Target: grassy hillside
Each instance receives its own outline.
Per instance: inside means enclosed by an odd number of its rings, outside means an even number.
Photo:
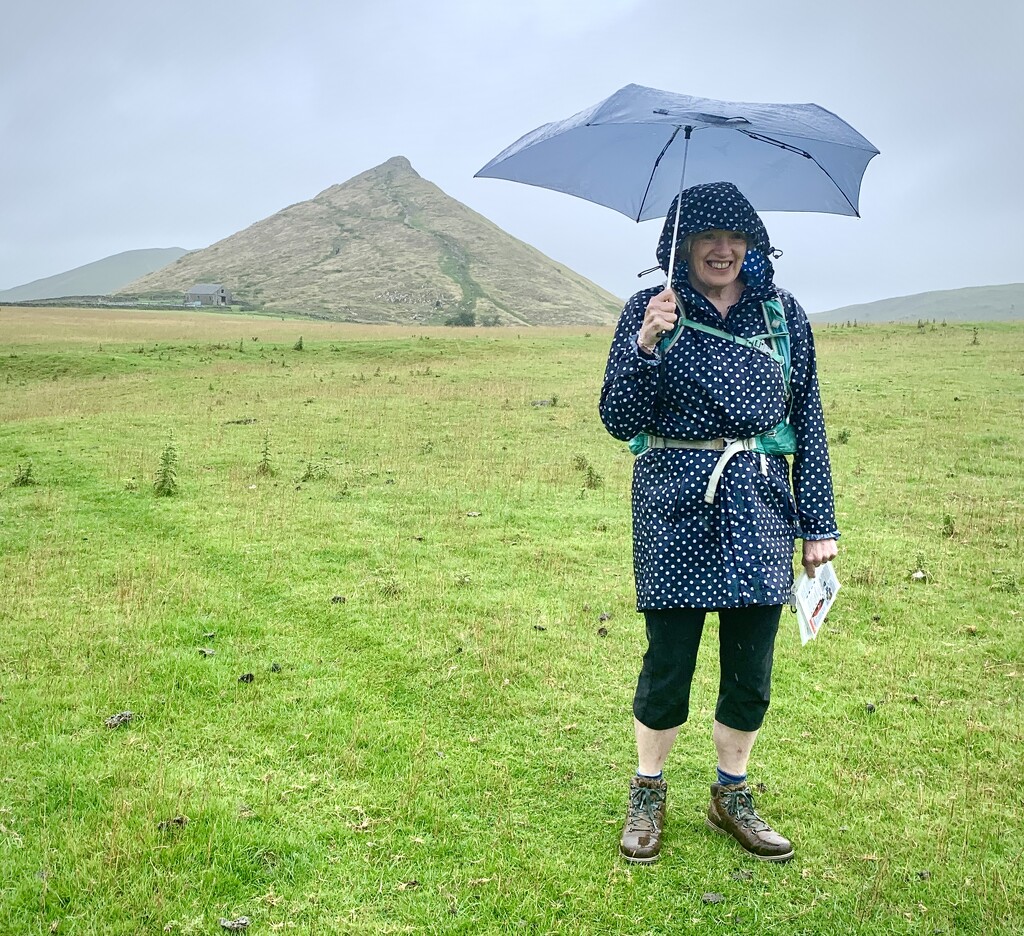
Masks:
[[[69,271],[9,289],[0,290],[0,302],[18,302],[62,297],[108,295],[140,277],[157,270],[173,262],[187,252],[182,248],[157,248],[126,251],[73,269]]]
[[[862,324],[878,323],[963,322],[1024,321],[1024,284],[1008,284],[995,286],[971,287],[953,290],[935,291],[849,306],[811,316],[812,323],[841,323],[854,322]]]
[[[845,587],[818,641],[801,648],[794,616],[784,615],[771,708],[751,765],[761,810],[797,843],[796,859],[779,867],[756,863],[702,826],[715,757],[709,735],[717,673],[713,617],[695,681],[692,718],[667,765],[670,799],[663,860],[649,869],[626,866],[615,856],[628,779],[635,766],[629,705],[643,647],[643,621],[633,612],[629,517],[630,455],[600,427],[595,406],[611,329],[405,330],[198,314],[0,309],[4,390],[0,400],[0,885],[0,933],[221,933],[218,921],[249,917],[251,933],[891,934],[1024,933],[1024,886],[1019,875],[1024,801],[1016,776],[1024,756],[1024,489],[1019,431],[1024,329],[1012,325],[825,328],[816,337],[843,535],[837,569]],[[173,472],[178,492],[157,497],[153,478]],[[131,721],[110,729],[104,720],[130,710]]]
[[[171,266],[126,286],[122,292],[144,294],[177,290],[181,294],[196,282],[224,283],[243,304],[264,309],[311,313],[339,321],[439,324],[459,316],[497,324],[610,324],[616,320],[622,301],[514,237],[419,176],[404,157],[397,157],[342,184],[329,188],[312,199],[293,205],[205,249],[187,255]]]

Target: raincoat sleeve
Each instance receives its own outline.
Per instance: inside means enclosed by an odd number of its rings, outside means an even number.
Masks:
[[[653,423],[658,386],[658,374],[661,356],[657,351],[650,357],[639,350],[637,339],[649,299],[659,290],[647,290],[636,294],[628,301],[620,316],[609,354],[601,394],[599,408],[602,421],[609,433],[617,439],[628,441]]]
[[[793,296],[783,293],[791,339],[792,379],[791,384],[793,399],[790,421],[796,431],[797,449],[793,461],[793,486],[799,514],[799,536],[805,540],[838,539],[839,533],[836,527],[833,488],[822,406],[816,369],[816,358],[811,328],[805,312]]]

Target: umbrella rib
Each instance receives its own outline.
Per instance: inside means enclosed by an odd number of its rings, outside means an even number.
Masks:
[[[773,145],[813,161],[829,179],[850,206],[856,217],[860,217],[859,211],[833,177],[829,171],[808,152],[783,142],[752,131],[737,128],[742,133],[755,140]]]
[[[737,128],[742,133],[755,140],[771,144],[788,151],[806,158],[813,159],[810,153],[786,143],[749,130]]]
[[[660,162],[682,127],[680,126],[675,126],[672,134],[664,146],[654,162],[652,170],[646,187],[645,192],[640,204],[636,218],[632,219],[638,222],[643,213],[644,208],[652,183]]]

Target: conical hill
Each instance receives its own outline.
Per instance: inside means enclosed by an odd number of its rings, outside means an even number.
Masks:
[[[507,233],[418,175],[405,157],[398,156],[308,200],[291,206],[205,249],[191,252],[163,269],[136,280],[120,292],[138,294],[183,293],[196,283],[219,283],[227,287],[238,302],[270,310],[310,313],[339,321],[438,324],[453,320],[532,325],[607,324],[616,321],[621,300]]]

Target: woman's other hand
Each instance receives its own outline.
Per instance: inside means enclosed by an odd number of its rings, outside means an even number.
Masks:
[[[674,329],[678,317],[675,294],[671,288],[667,288],[649,301],[637,340],[642,350],[649,354],[653,353],[661,337]]]
[[[837,554],[836,539],[826,539],[824,540],[803,540],[802,564],[809,578],[814,578],[818,567],[836,558]]]

